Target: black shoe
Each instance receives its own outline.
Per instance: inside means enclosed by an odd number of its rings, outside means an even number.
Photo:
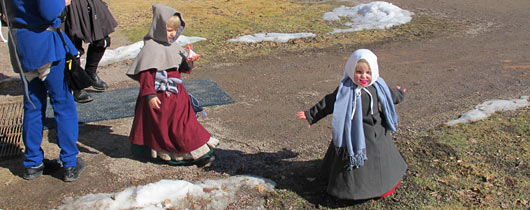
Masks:
[[[208,155],[206,156],[201,158],[196,161],[195,162],[194,164],[198,167],[202,168],[203,167],[209,167],[214,160],[215,160],[215,157],[212,155]]]
[[[108,89],[108,85],[95,74],[96,75],[92,76],[93,84],[92,86],[95,90],[104,91],[107,89]]]
[[[43,163],[39,164],[41,165],[35,167],[25,168],[25,169],[24,173],[23,178],[27,180],[31,180],[40,177],[43,173],[43,171],[45,167]]]
[[[84,90],[74,90],[73,93],[74,100],[79,103],[85,103],[90,102],[94,99]]]
[[[84,160],[79,157],[78,156],[76,166],[67,168],[64,169],[64,181],[67,182],[71,182],[76,181],[79,176],[85,168],[85,164]]]

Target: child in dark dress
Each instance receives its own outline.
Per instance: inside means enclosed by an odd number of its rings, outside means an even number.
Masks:
[[[406,89],[399,87],[389,88],[379,74],[376,54],[366,49],[359,49],[352,54],[346,64],[343,78],[338,88],[332,93],[327,95],[319,102],[307,111],[297,113],[297,117],[308,120],[309,126],[332,113],[332,141],[329,146],[323,161],[321,169],[321,175],[327,182],[327,192],[332,195],[341,199],[361,200],[388,196],[394,192],[406,170],[407,166],[394,144],[390,132],[396,130],[398,116],[395,112],[394,105],[403,101]]]
[[[154,4],[153,9],[153,20],[150,31],[144,38],[144,46],[127,73],[131,77],[140,82],[140,90],[136,105],[132,129],[129,138],[132,144],[132,152],[137,155],[150,156],[155,159],[160,159],[172,165],[194,165],[203,166],[214,160],[213,149],[218,143],[198,121],[187,92],[182,83],[181,74],[190,72],[197,57],[188,57],[186,51],[175,42],[184,29],[185,23],[180,13],[174,9],[160,4]]]

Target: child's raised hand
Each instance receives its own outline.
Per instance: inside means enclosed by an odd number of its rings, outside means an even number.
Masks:
[[[305,112],[301,111],[297,113],[297,117],[301,119],[306,119]],[[308,128],[312,127],[310,126],[312,125],[308,124]]]
[[[403,87],[400,86],[396,86],[397,89],[401,89]],[[403,92],[406,92],[408,90],[405,88],[403,88]]]
[[[200,55],[194,52],[193,49],[193,45],[189,44],[188,43],[187,47],[189,51],[188,56],[186,58],[187,61],[195,61],[199,59]]]
[[[148,103],[150,107],[154,109],[159,110],[160,108],[161,101],[157,98],[159,97],[155,97],[151,99],[150,99]]]
[[[187,61],[189,62],[192,61],[190,62],[195,61],[199,59],[199,56],[195,56],[197,57],[187,57],[186,60]]]

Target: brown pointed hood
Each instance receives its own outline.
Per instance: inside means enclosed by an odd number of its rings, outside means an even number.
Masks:
[[[182,55],[187,56],[187,52],[180,46],[176,43],[176,39],[180,36],[185,27],[185,23],[181,14],[176,10],[170,7],[160,4],[156,4],[152,6],[153,12],[153,20],[149,31],[144,38],[144,45],[140,52],[126,74],[133,77],[142,71],[153,69],[160,71],[166,70],[174,68],[179,68],[183,60]],[[167,22],[172,16],[178,16],[181,20],[181,25],[174,40],[167,40],[166,26]]]

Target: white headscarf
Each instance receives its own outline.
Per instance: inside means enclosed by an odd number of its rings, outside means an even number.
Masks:
[[[379,70],[377,60],[377,56],[371,51],[367,49],[359,49],[355,51],[354,51],[348,60],[345,66],[344,71],[344,78],[349,76],[351,80],[354,81],[354,75],[357,63],[362,59],[366,60],[368,62],[371,72],[372,76],[372,80],[368,86],[372,85],[379,77]]]

